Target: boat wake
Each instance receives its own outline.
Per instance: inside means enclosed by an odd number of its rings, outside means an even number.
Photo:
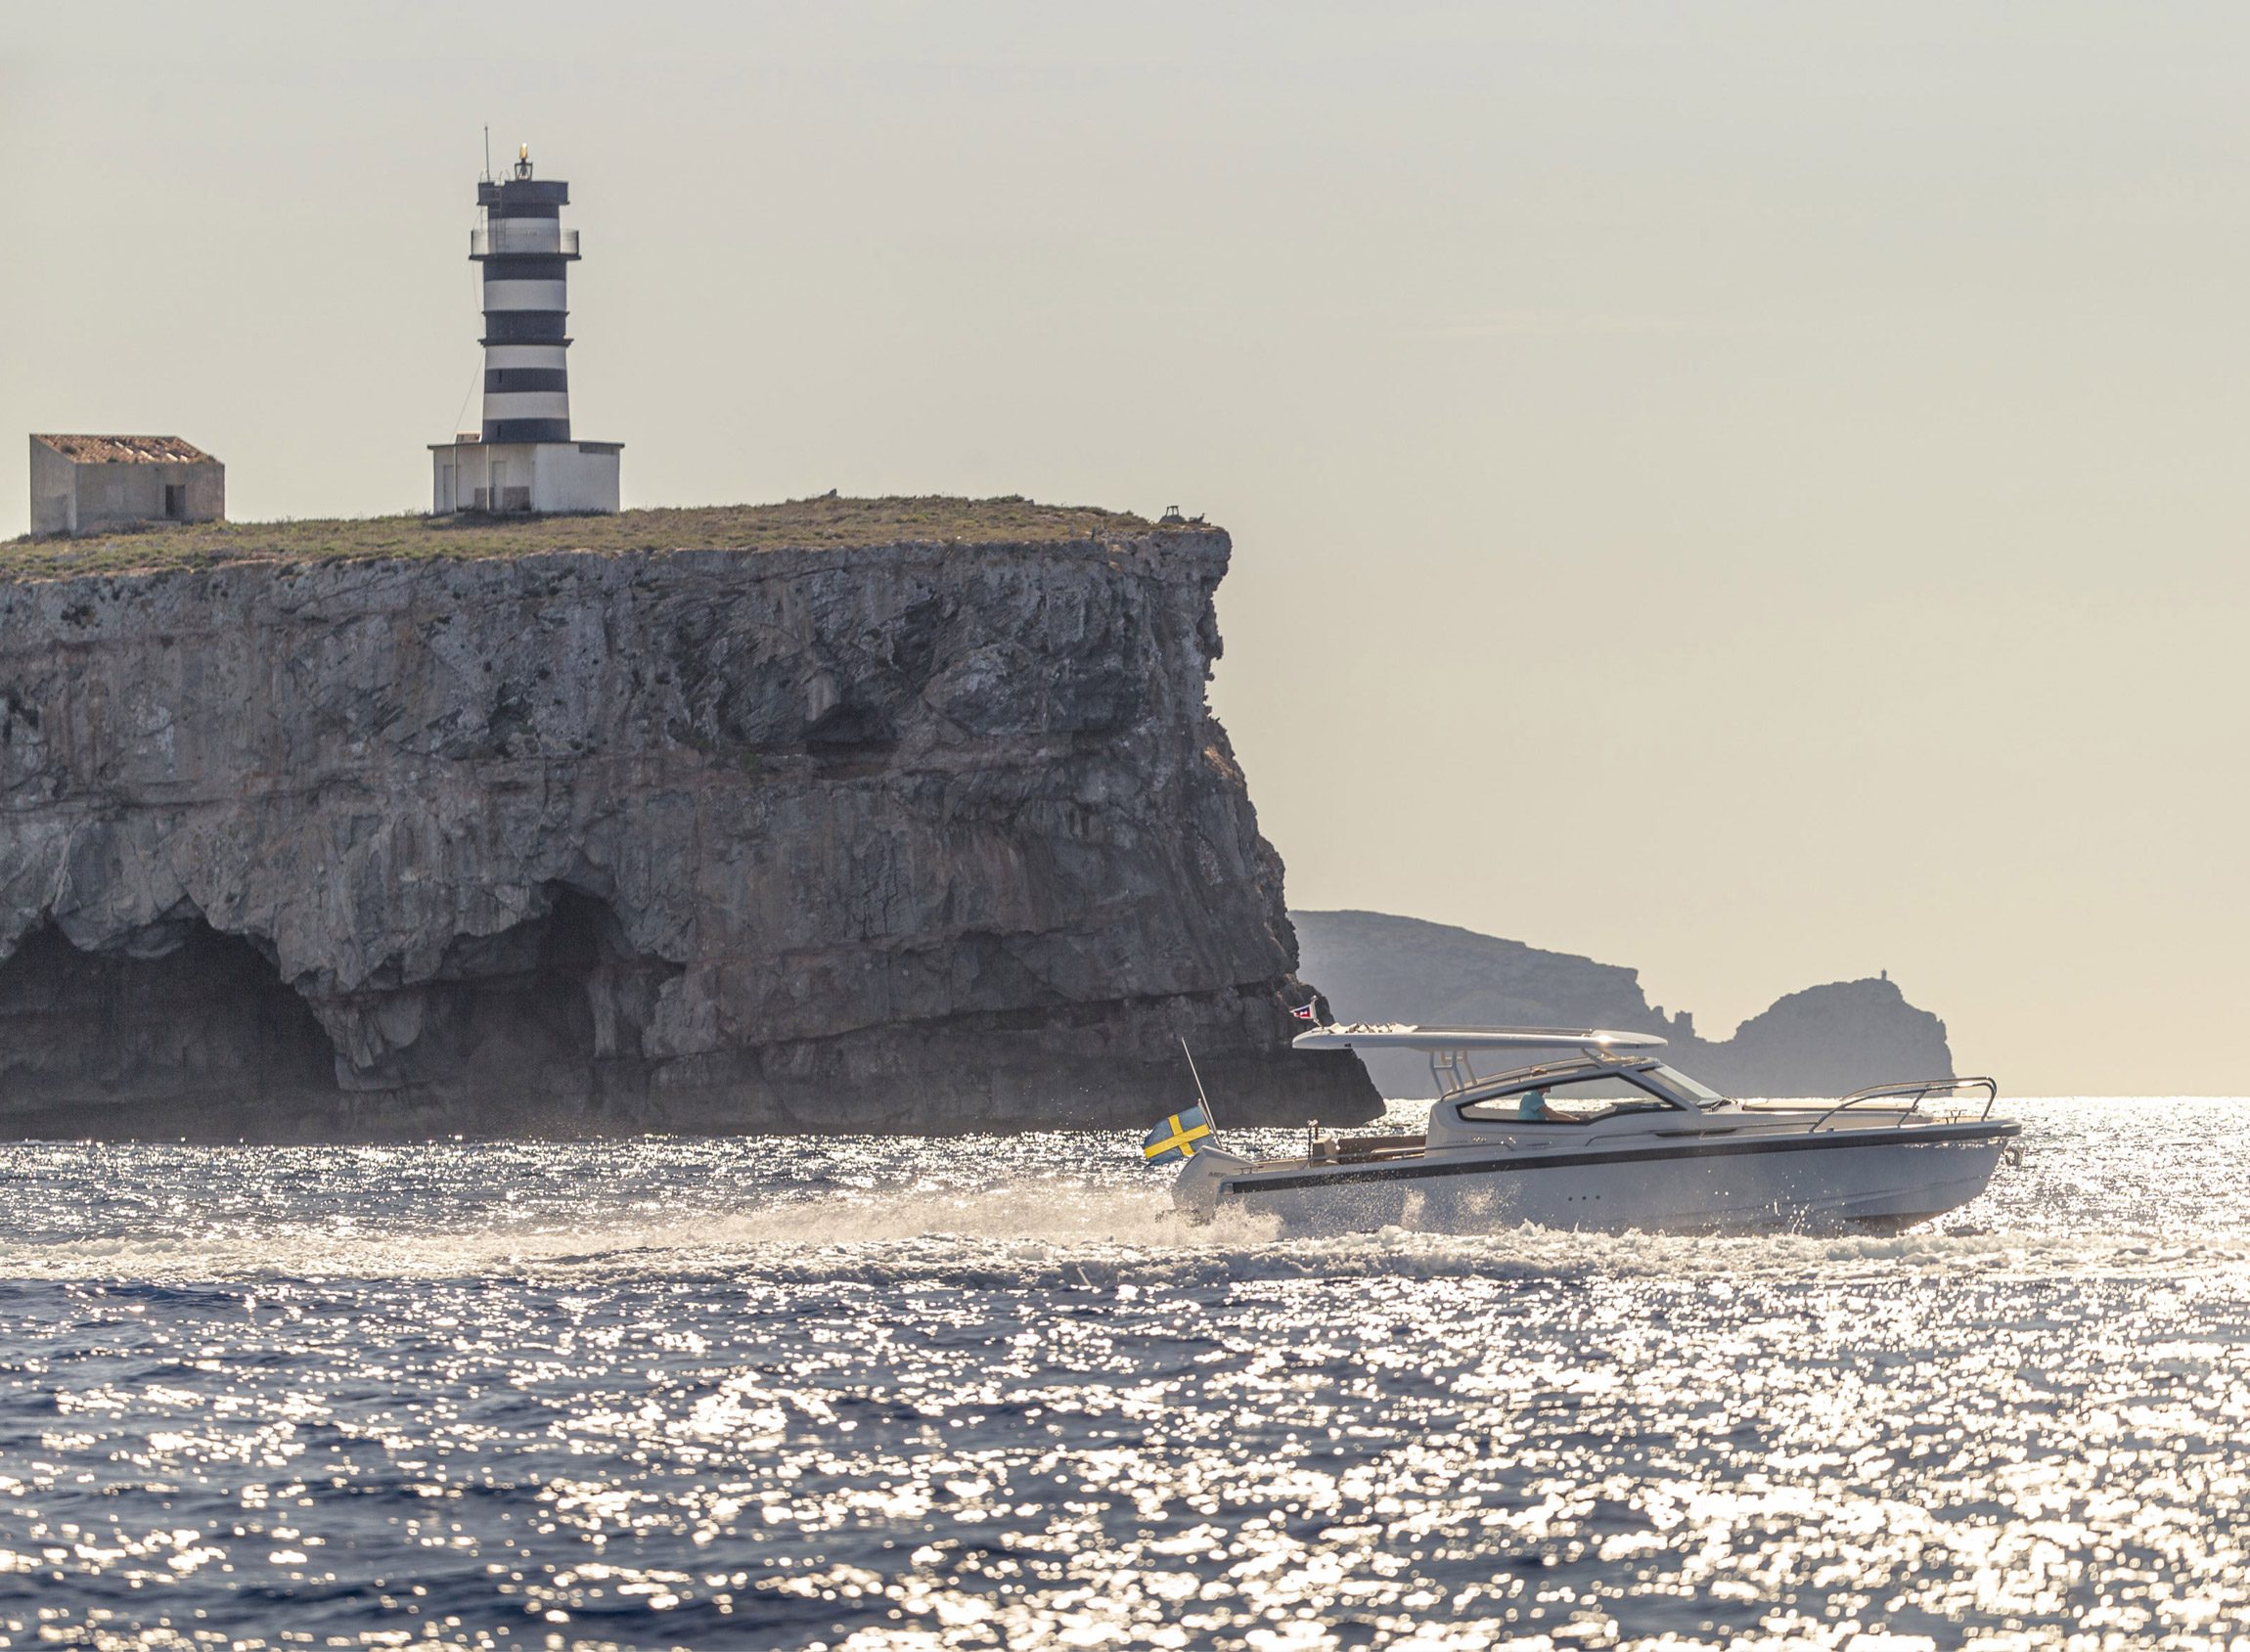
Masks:
[[[0,1276],[22,1281],[258,1282],[267,1280],[496,1278],[557,1281],[653,1274],[806,1283],[908,1284],[935,1280],[974,1289],[1193,1287],[1261,1280],[1389,1278],[1598,1279],[1604,1277],[1838,1279],[1912,1271],[1938,1276],[2140,1278],[2250,1270],[2250,1239],[2234,1232],[2047,1232],[1959,1218],[1894,1234],[1701,1236],[1566,1231],[1527,1227],[1463,1235],[1398,1228],[1323,1238],[1283,1237],[1270,1219],[1228,1212],[1206,1226],[1186,1222],[1161,1186],[1066,1188],[1043,1182],[965,1192],[832,1193],[774,1200],[753,1211],[596,1208],[567,1221],[495,1219],[490,1207],[464,1213],[465,1222],[215,1223],[184,1231],[134,1230],[11,1239],[0,1247]]]

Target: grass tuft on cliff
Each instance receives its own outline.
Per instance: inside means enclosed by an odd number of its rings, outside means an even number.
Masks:
[[[677,550],[844,550],[903,543],[1055,543],[1149,531],[1154,525],[1133,513],[1039,504],[1017,497],[978,500],[939,497],[841,498],[828,496],[770,505],[634,510],[611,515],[503,517],[404,515],[361,518],[156,525],[136,531],[74,538],[25,536],[0,543],[0,580],[18,581],[212,567],[236,562],[502,558],[556,551],[654,552]]]

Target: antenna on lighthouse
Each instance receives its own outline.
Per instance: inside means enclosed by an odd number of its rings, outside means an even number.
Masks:
[[[484,162],[480,182],[491,182],[489,124],[483,126],[483,145]]]

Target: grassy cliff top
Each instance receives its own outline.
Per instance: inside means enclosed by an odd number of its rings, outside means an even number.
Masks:
[[[1151,529],[1142,516],[1091,508],[1041,505],[1016,497],[983,500],[935,497],[861,499],[826,497],[771,505],[635,510],[620,514],[512,518],[406,515],[367,518],[161,525],[142,531],[75,538],[27,536],[0,543],[0,580],[27,580],[193,568],[254,560],[301,562],[332,559],[500,558],[554,551],[852,549],[909,542],[1055,543]]]

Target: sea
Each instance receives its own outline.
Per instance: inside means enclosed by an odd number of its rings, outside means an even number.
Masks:
[[[0,1644],[10,1647],[1382,1648],[2237,1648],[2250,1634],[2250,1101],[2148,1098],[2014,1101],[2024,1150],[1975,1205],[1901,1236],[1671,1237],[1518,1230],[1288,1239],[1250,1222],[1186,1227],[1128,1134],[436,1143],[385,1147],[34,1143],[0,1146]]]

